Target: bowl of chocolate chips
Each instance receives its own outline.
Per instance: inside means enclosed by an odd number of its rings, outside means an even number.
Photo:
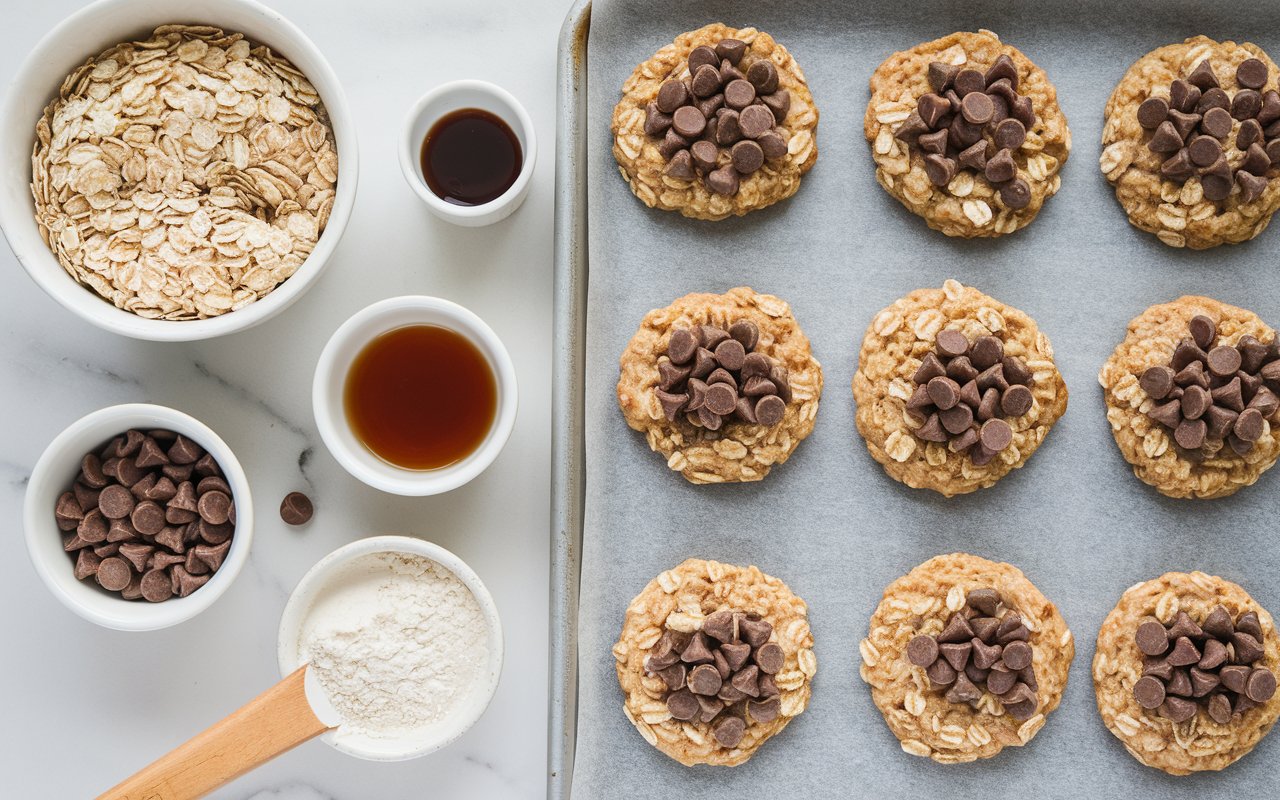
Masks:
[[[42,581],[63,604],[85,619],[118,630],[156,630],[190,619],[211,605],[231,585],[247,558],[252,537],[252,505],[246,476],[227,444],[204,424],[183,412],[152,404],[127,404],[100,409],[76,421],[51,442],[33,469],[24,504],[25,539],[31,560]]]

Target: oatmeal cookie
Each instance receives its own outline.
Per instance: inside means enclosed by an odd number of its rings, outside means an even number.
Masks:
[[[735,766],[746,762],[767,739],[778,733],[807,707],[817,666],[805,603],[794,595],[782,581],[761,572],[756,566],[742,567],[691,558],[654,578],[628,606],[619,640],[613,647],[618,679],[624,695],[624,714],[650,744],[684,765],[705,764]]]
[[[823,384],[821,366],[811,353],[809,343],[784,300],[740,287],[723,294],[688,294],[665,308],[649,312],[621,357],[617,392],[619,405],[630,427],[645,434],[650,447],[664,456],[668,465],[694,484],[761,480],[775,464],[784,462],[813,428]]]
[[[912,487],[932,489],[948,497],[991,486],[1010,471],[1024,464],[1067,408],[1067,388],[1054,363],[1051,343],[1027,314],[950,279],[941,289],[918,289],[875,315],[865,335],[853,381],[857,426],[873,458],[894,478]]]
[[[1130,67],[1106,103],[1100,167],[1133,225],[1156,236],[1166,245],[1199,249],[1249,240],[1264,230],[1280,203],[1272,154],[1280,158],[1280,93],[1276,92],[1277,65],[1254,43],[1217,42],[1201,35],[1148,52]]]
[[[1005,747],[1028,744],[1060,702],[1074,654],[1074,638],[1054,605],[1014,566],[958,553],[933,557],[889,585],[870,621],[868,636],[860,644],[862,679],[871,686],[873,699],[905,752],[944,763],[957,763],[992,757]]]
[[[1280,644],[1271,615],[1235,583],[1199,572],[1172,572],[1129,588],[1101,625],[1092,669],[1098,709],[1107,727],[1141,763],[1175,775],[1225,768],[1250,751],[1267,733],[1280,715],[1280,696],[1275,695],[1275,674],[1280,665]]]
[[[768,34],[749,27],[736,29],[717,23],[681,35],[637,68],[622,86],[622,97],[612,116],[613,152],[626,182],[646,206],[678,211],[688,218],[717,220],[763,208],[794,194],[817,158],[816,135],[818,112],[801,69],[789,52]]]
[[[873,73],[864,125],[880,185],[930,226],[948,235],[968,238],[1001,236],[1031,224],[1046,200],[1060,189],[1060,171],[1069,156],[1071,140],[1066,118],[1057,103],[1056,90],[1043,71],[1016,48],[1002,43],[995,33],[985,31],[956,33],[891,55]]]
[[[1115,442],[1138,478],[1169,497],[1209,499],[1228,496],[1255,481],[1280,458],[1280,435],[1276,433],[1277,410],[1280,406],[1280,353],[1275,332],[1251,312],[1206,297],[1184,296],[1170,303],[1152,306],[1128,324],[1128,334],[1098,373]]]

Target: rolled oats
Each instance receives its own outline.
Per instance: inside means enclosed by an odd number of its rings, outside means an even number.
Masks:
[[[209,27],[170,25],[157,28],[146,41],[118,43],[70,73],[36,125],[31,186],[40,233],[68,274],[119,307],[146,318],[188,320],[218,316],[258,300],[293,275],[310,254],[329,219],[335,197],[338,164],[333,134],[325,109],[314,87],[294,66],[264,46],[253,46],[240,34]]]

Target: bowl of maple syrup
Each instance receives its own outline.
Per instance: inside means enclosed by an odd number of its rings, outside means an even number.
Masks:
[[[447,221],[464,226],[481,226],[498,222],[517,210],[527,194],[536,158],[536,138],[530,116],[514,96],[494,84],[474,79],[443,84],[421,97],[408,114],[401,137],[399,159],[405,179],[433,214]]]
[[[359,311],[339,327],[322,351],[313,380],[313,409],[319,432],[328,449],[350,474],[376,489],[400,495],[419,496],[442,493],[465,484],[489,466],[502,450],[513,428],[518,403],[515,370],[505,346],[489,326],[474,313],[448,300],[424,296],[403,296],[380,301]]]

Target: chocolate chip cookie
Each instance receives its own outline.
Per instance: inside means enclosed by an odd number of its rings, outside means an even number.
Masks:
[[[740,567],[691,558],[654,578],[628,606],[621,634],[613,649],[626,716],[648,742],[683,765],[704,764],[735,766],[747,761],[766,740],[778,733],[806,708],[817,666],[805,603],[794,595],[783,582],[752,567]]]
[[[918,289],[877,314],[865,334],[853,383],[857,426],[873,456],[891,477],[912,487],[931,489],[949,497],[987,487],[1026,462],[1067,407],[1067,388],[1055,365],[1050,342],[1028,315],[951,279],[940,289]]]
[[[1258,47],[1250,43],[1218,42],[1201,35],[1151,51],[1133,64],[1117,86],[1106,105],[1100,167],[1133,225],[1154,234],[1168,246],[1200,249],[1252,239],[1266,227],[1280,203],[1280,188],[1274,180],[1280,173],[1272,164],[1280,164],[1280,101],[1275,63]]]
[[[774,465],[784,462],[813,428],[822,388],[822,369],[785,301],[741,286],[722,295],[693,293],[648,314],[622,354],[617,392],[619,405],[630,427],[645,434],[650,447],[663,455],[670,467],[695,484],[761,480]]]
[[[1280,458],[1280,437],[1275,430],[1280,403],[1280,345],[1275,332],[1251,312],[1207,297],[1185,296],[1169,303],[1152,306],[1128,324],[1128,334],[1098,373],[1107,406],[1107,415],[1116,443],[1138,478],[1169,497],[1209,499],[1228,496],[1255,481]]]
[[[817,158],[816,135],[818,112],[800,67],[786,49],[769,35],[752,28],[735,29],[718,23],[682,34],[637,68],[622,86],[623,97],[614,110],[611,127],[614,138],[613,153],[630,188],[646,205],[700,219],[717,220],[763,208],[792,195]]]
[[[1098,709],[1107,727],[1140,762],[1174,775],[1223,769],[1245,755],[1265,736],[1280,715],[1280,696],[1276,696],[1276,675],[1280,665],[1280,644],[1271,615],[1235,583],[1199,572],[1172,572],[1129,588],[1102,624],[1092,669]]]
[[[928,226],[949,235],[967,238],[1001,236],[1027,226],[1060,186],[1059,172],[1070,154],[1070,133],[1052,85],[1043,71],[1017,49],[1001,42],[996,34],[985,31],[958,32],[892,55],[877,68],[870,81],[871,98],[865,116],[864,131],[875,161],[877,181],[912,212],[924,218]]]
[[[1006,746],[1022,746],[1031,740],[1060,702],[1074,654],[1074,638],[1054,605],[1014,566],[958,553],[934,557],[890,584],[871,619],[868,636],[860,644],[862,679],[871,686],[873,699],[905,752],[944,763],[957,763],[992,757]]]

